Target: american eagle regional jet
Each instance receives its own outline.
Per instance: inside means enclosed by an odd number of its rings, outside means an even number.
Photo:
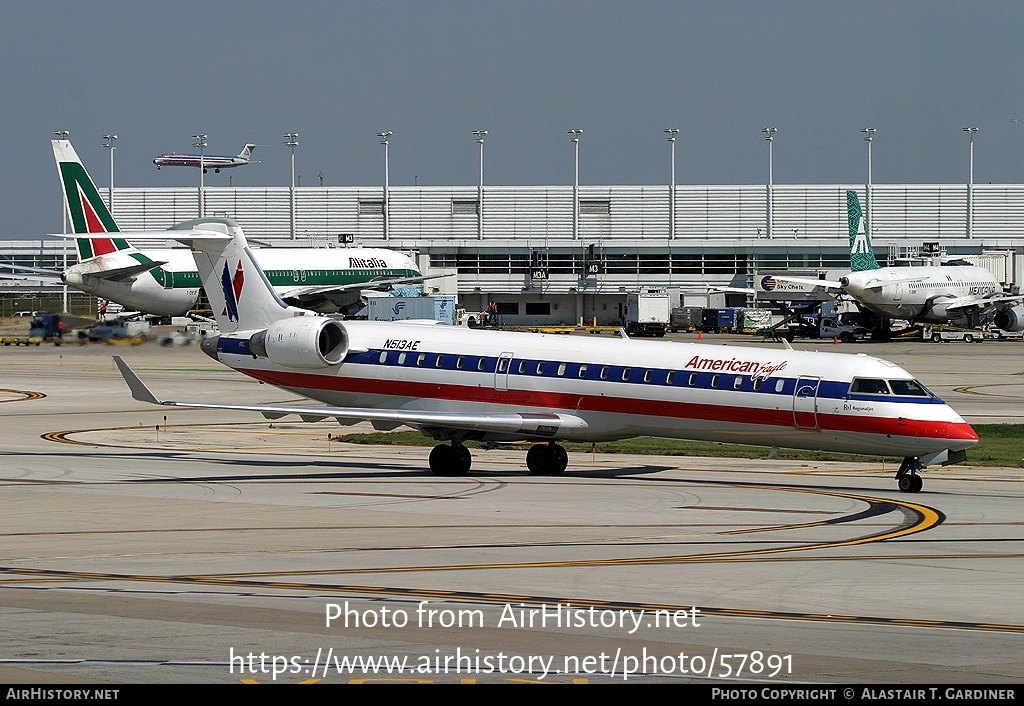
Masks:
[[[285,304],[267,282],[239,227],[212,223],[208,231],[182,233],[180,239],[190,244],[221,333],[201,343],[206,354],[245,375],[317,401],[316,405],[260,405],[159,400],[121,358],[115,359],[136,400],[168,406],[257,411],[271,419],[297,414],[304,422],[335,418],[342,425],[370,420],[380,430],[407,425],[440,442],[429,454],[429,468],[439,476],[468,474],[473,460],[465,441],[533,442],[525,461],[532,474],[557,475],[566,469],[569,455],[559,441],[593,442],[639,436],[651,436],[904,457],[896,477],[900,491],[919,492],[923,484],[918,472],[927,465],[960,462],[978,438],[971,426],[900,366],[870,356],[743,347],[475,330],[426,323],[342,322]]]

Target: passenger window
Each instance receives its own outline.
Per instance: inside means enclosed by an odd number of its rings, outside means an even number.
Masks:
[[[670,371],[667,373],[666,380],[666,384],[671,385],[673,384],[675,377],[675,371]]]
[[[600,371],[600,372],[599,376],[601,380],[606,380],[608,377],[609,368],[607,366],[603,366]]]
[[[561,377],[562,376],[564,376],[566,369],[566,364],[564,363],[560,363],[557,369],[557,375]]]
[[[578,377],[582,379],[583,378],[585,378],[587,373],[588,367],[587,365],[581,365],[578,372]]]
[[[775,387],[775,391],[778,392],[782,392],[784,387],[784,379],[781,379],[781,378],[776,380]]]
[[[741,376],[737,376],[734,380],[733,387],[736,390],[740,390],[742,386],[743,381]]]
[[[424,363],[426,358],[426,354],[420,353],[422,354],[419,354],[416,361],[416,365],[422,367]]]
[[[753,390],[758,392],[761,388],[762,384],[762,379],[760,378],[755,378],[753,381]]]
[[[527,361],[523,360],[519,362],[518,371],[521,374],[525,372],[527,364]]]
[[[648,384],[651,380],[653,376],[653,371],[649,370],[646,370],[644,376],[643,381]]]
[[[399,365],[403,365],[405,363],[407,355],[405,352],[401,352],[403,353],[400,353],[398,359],[398,363]]]
[[[509,366],[509,358],[500,358],[498,365],[498,373],[507,373]]]
[[[714,388],[718,388],[719,386],[720,379],[720,375],[713,375],[711,379],[711,387]]]
[[[478,360],[477,369],[479,371],[484,371],[486,367],[486,358],[482,357]]]
[[[689,376],[688,380],[688,384],[691,388],[692,387],[696,386],[697,380],[697,374],[692,372]]]
[[[631,372],[631,368],[625,368],[623,371],[622,376],[622,380],[625,381],[629,380]]]
[[[444,355],[438,355],[435,362],[435,367],[439,368],[443,368]]]
[[[536,374],[538,375],[542,375],[545,367],[545,363],[543,362],[538,362],[537,366],[536,367]]]
[[[379,357],[379,362],[384,365],[387,361],[387,353],[386,351],[382,351]]]

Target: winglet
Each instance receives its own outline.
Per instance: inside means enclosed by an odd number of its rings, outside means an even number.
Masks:
[[[130,390],[134,399],[138,401],[160,405],[164,403],[156,397],[121,357],[115,355],[113,358]]]

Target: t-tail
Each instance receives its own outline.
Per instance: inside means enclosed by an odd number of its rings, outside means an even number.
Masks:
[[[205,222],[177,239],[190,246],[193,251],[199,273],[215,318],[222,333],[265,329],[275,322],[300,316],[315,316],[312,312],[287,305],[278,296],[249,249],[242,228],[236,224],[225,222]],[[191,223],[180,224],[187,228]]]
[[[258,146],[256,144],[250,143],[244,146],[238,157],[246,160],[250,160],[252,151]]]
[[[66,207],[74,233],[117,233],[119,229],[95,185],[70,142],[66,140],[51,140]],[[121,250],[135,250],[124,238],[76,238],[80,261]]]
[[[847,201],[850,247],[851,268],[853,272],[880,269],[880,265],[875,258],[870,238],[865,228],[865,222],[856,190],[846,190]]]

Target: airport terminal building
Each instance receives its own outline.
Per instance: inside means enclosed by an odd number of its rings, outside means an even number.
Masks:
[[[201,195],[197,188],[116,188],[111,211],[122,230],[162,229],[199,215],[201,201],[206,215],[236,218],[250,238],[267,245],[388,247],[415,254],[424,274],[451,272],[457,275],[429,281],[428,289],[458,294],[461,307],[482,312],[493,299],[507,324],[571,323],[583,318],[609,324],[621,320],[627,293],[650,287],[678,289],[696,305],[710,286],[748,287],[758,272],[841,270],[849,266],[846,190],[857,190],[867,218],[879,262],[919,253],[926,243],[953,256],[981,256],[1009,290],[1018,292],[1024,277],[1024,184],[955,184],[873,185],[869,199],[864,185],[677,185],[624,186],[496,186],[393,186],[385,192],[382,187],[207,187]],[[61,242],[41,241],[0,241],[0,261],[46,267],[61,266],[64,257]],[[731,294],[729,304],[744,305],[744,294]]]

